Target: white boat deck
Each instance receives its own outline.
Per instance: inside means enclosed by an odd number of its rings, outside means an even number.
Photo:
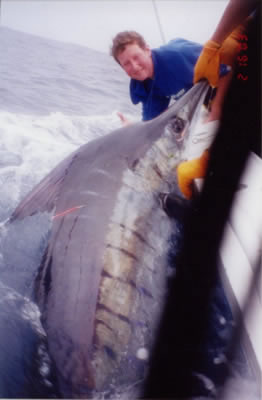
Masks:
[[[228,293],[229,298],[234,299],[233,304],[236,308],[242,312],[244,316],[244,325],[246,337],[249,343],[250,357],[253,364],[260,387],[260,399],[262,391],[261,383],[262,359],[262,274],[255,274],[258,263],[262,268],[261,261],[262,237],[262,160],[252,153],[249,158],[248,163],[240,183],[240,188],[236,193],[230,217],[226,227],[222,244],[220,250],[220,256],[222,263],[222,275],[224,275],[227,281]],[[247,298],[250,295],[249,290],[252,284],[253,279],[252,301],[249,302],[248,312],[244,312]]]

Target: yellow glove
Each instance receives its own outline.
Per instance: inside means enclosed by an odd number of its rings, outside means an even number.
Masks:
[[[241,24],[227,37],[223,43],[219,52],[220,56],[220,63],[228,65],[233,66],[235,61],[236,57],[240,50],[240,44],[238,40],[239,40],[240,35],[244,33],[245,31],[245,26]]]
[[[194,71],[194,83],[198,82],[200,79],[205,78],[207,79],[212,87],[216,87],[218,83],[219,77],[219,71],[220,59],[219,52],[220,46],[216,41],[209,40],[204,46],[195,66]]]
[[[205,78],[207,79],[212,87],[217,87],[219,78],[219,65],[224,64],[232,66],[240,49],[239,37],[245,32],[246,27],[248,23],[251,18],[249,16],[243,24],[239,25],[223,42],[221,47],[217,42],[210,40],[205,44],[201,53],[198,59],[194,69],[194,83],[198,82],[200,79]]]
[[[209,152],[207,148],[199,158],[193,159],[186,161],[180,163],[177,169],[178,185],[181,191],[186,198],[189,199],[192,197],[193,191],[193,183],[194,179],[201,178],[205,177],[207,167],[209,159]]]

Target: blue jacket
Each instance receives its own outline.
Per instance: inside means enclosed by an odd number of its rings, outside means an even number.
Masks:
[[[193,79],[194,67],[202,49],[202,45],[184,39],[178,38],[170,41],[168,44],[152,50],[152,57],[154,68],[154,78],[141,81],[131,79],[130,84],[130,96],[134,105],[142,101],[142,120],[149,120],[157,116],[167,108],[171,100],[171,96],[176,99],[180,97],[193,86]]]

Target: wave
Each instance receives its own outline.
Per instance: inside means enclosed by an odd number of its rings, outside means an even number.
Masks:
[[[57,164],[69,154],[81,145],[99,137],[105,135],[114,130],[121,127],[121,122],[115,111],[110,114],[105,115],[83,116],[74,115],[70,116],[57,111],[44,116],[40,116],[14,113],[0,111],[0,153],[1,157],[0,170],[0,183],[2,190],[2,194],[0,200],[0,218],[5,218],[26,193],[37,183]]]

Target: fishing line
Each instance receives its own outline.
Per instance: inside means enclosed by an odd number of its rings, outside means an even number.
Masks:
[[[167,43],[166,42],[164,34],[160,20],[159,14],[157,8],[155,0],[152,0],[153,5],[157,21],[160,33],[161,39],[162,37],[163,44]]]

